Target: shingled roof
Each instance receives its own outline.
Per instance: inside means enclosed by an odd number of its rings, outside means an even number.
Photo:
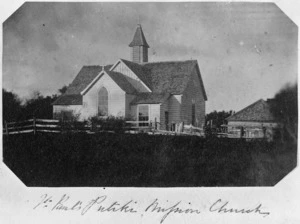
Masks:
[[[139,104],[157,104],[165,102],[170,96],[170,94],[166,93],[148,93],[144,92],[146,93],[138,93],[136,97],[131,103],[132,105]]]
[[[130,61],[128,61],[124,59],[120,59],[132,72],[136,74],[143,83],[150,89],[152,89],[152,81],[151,76],[150,76],[148,71],[140,64]]]
[[[136,92],[136,90],[132,85],[126,78],[123,74],[119,73],[120,72],[107,71],[107,73],[116,83],[123,91],[129,94],[135,94]]]
[[[141,95],[133,102],[147,102],[160,103],[161,99],[163,99],[166,93],[176,95],[182,94],[186,88],[189,81],[190,80],[194,70],[196,69],[199,77],[201,87],[205,100],[207,100],[206,94],[201,77],[197,62],[196,60],[178,61],[158,62],[136,63],[122,59],[120,59],[128,68],[134,72],[145,85],[152,91],[153,95]],[[80,102],[83,103],[79,99],[79,95],[85,90],[100,73],[103,69],[102,66],[84,66],[67,89],[66,93],[53,103],[55,105],[76,105]],[[123,74],[118,72],[110,71],[112,65],[103,66],[105,71],[123,91],[129,94],[136,94],[137,91]],[[157,96],[157,100],[153,99]]]
[[[65,94],[61,96],[56,100],[51,104],[53,105],[82,105],[82,95],[78,94]]]
[[[73,81],[69,86],[67,89],[66,93],[61,96],[55,101],[54,101],[53,105],[81,105],[82,103],[82,97],[81,92],[87,88],[91,83],[98,75],[103,70],[102,66],[83,66],[83,67]],[[135,94],[136,90],[122,74],[117,72],[109,71],[112,65],[107,65],[103,67],[105,71],[123,91],[129,94]],[[89,87],[91,88],[93,85]]]
[[[140,24],[138,24],[137,28],[132,41],[129,45],[129,47],[138,46],[144,46],[148,48],[149,48],[149,46],[146,41],[142,28]]]
[[[186,87],[192,75],[193,71],[196,67],[198,71],[198,65],[196,60],[178,61],[156,62],[136,63],[122,59],[120,60],[127,65],[148,87],[152,92],[159,93],[165,93],[165,92],[176,95],[178,94],[182,94]],[[199,70],[199,78],[205,100],[207,100],[206,94],[200,74]]]
[[[197,62],[193,60],[187,61],[179,61],[161,62],[145,63],[142,65],[145,70],[147,70],[148,76],[151,77],[151,88],[153,92],[161,93],[166,92],[173,94],[182,94],[186,87],[191,77],[193,69],[194,69]]]
[[[70,94],[79,94],[93,81],[102,70],[102,66],[83,66],[82,68],[71,84],[69,86],[65,94],[69,95]],[[107,71],[109,70],[112,65],[106,65],[108,66],[104,66],[104,70]]]
[[[270,107],[268,102],[267,102],[262,99],[260,99],[247,107],[239,111],[226,119],[228,121],[248,121],[269,122],[273,122],[275,121],[274,117],[270,111]]]

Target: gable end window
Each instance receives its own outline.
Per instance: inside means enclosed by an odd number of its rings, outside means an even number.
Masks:
[[[106,88],[104,87],[103,87],[99,90],[98,95],[98,116],[107,116],[108,114],[108,92]]]

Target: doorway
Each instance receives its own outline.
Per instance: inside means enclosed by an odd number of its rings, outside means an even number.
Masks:
[[[165,125],[167,132],[169,129],[169,115],[168,111],[165,111]]]

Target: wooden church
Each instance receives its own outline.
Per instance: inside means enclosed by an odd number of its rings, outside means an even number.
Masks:
[[[141,126],[146,126],[155,121],[159,124],[159,130],[168,130],[175,124],[181,122],[185,124],[199,127],[203,127],[205,120],[205,104],[207,98],[198,63],[196,60],[148,62],[148,50],[149,46],[144,35],[141,25],[138,25],[132,41],[129,45],[131,52],[131,61],[120,59],[112,65],[100,66],[83,66],[73,81],[68,87],[66,92],[53,103],[53,114],[55,119],[65,115],[70,114],[78,116],[80,120],[86,120],[90,117],[97,116],[109,116],[124,117],[133,121],[138,121]]]

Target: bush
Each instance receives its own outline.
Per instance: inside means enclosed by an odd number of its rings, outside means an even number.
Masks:
[[[122,133],[125,131],[126,125],[126,119],[122,117],[113,117],[115,116],[101,117],[96,116],[89,118],[89,120],[88,121],[92,127],[92,131],[96,132],[99,131],[113,131],[117,133]]]
[[[60,117],[59,122],[60,120],[59,124],[62,132],[72,132],[81,131],[85,130],[85,127],[87,123],[87,121],[79,121],[79,114],[74,114],[72,113],[68,115],[67,119],[63,116]]]
[[[208,138],[217,138],[217,129],[215,128],[213,128],[209,126],[205,126],[204,129],[205,137]]]

